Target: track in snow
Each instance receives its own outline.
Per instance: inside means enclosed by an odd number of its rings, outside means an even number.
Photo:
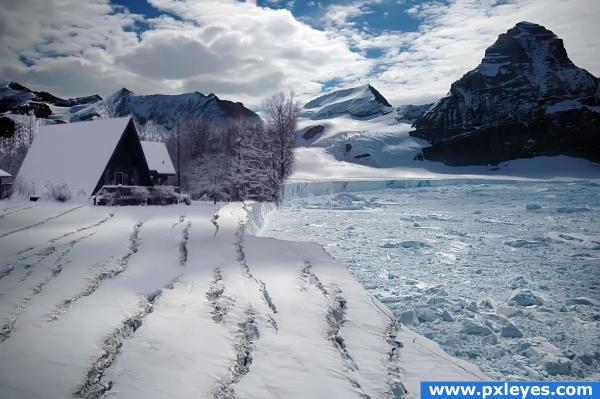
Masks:
[[[255,347],[255,342],[259,337],[259,331],[254,310],[250,306],[247,310],[245,320],[239,324],[234,345],[236,355],[236,359],[230,370],[230,375],[221,380],[213,395],[213,399],[233,399],[237,398],[235,391],[235,385],[249,372],[253,359],[252,355]]]
[[[154,311],[155,304],[165,289],[172,289],[176,280],[155,293],[145,296],[142,302],[140,311],[132,317],[125,319],[110,335],[105,338],[103,346],[103,352],[94,362],[86,374],[86,379],[74,394],[75,397],[85,399],[98,399],[111,389],[113,385],[113,381],[103,381],[105,371],[111,366],[120,354],[125,341],[133,337],[135,333],[142,325],[145,318]]]
[[[50,319],[49,321],[55,321],[70,308],[73,304],[81,299],[91,295],[107,280],[115,278],[127,269],[131,257],[136,253],[137,253],[141,242],[139,235],[144,222],[140,221],[134,224],[132,232],[129,237],[129,250],[118,262],[115,268],[104,270],[95,276],[90,284],[78,294],[71,298],[67,299],[57,306],[56,310],[49,315]]]
[[[272,313],[269,317],[269,321],[275,331],[278,332],[278,326],[274,316],[277,312],[277,309],[268,291],[266,284],[261,280],[255,277],[252,273],[246,259],[245,249],[243,243],[244,232],[243,231],[244,226],[240,224],[240,226],[236,232],[236,238],[235,243],[238,256],[238,261],[242,267],[246,276],[257,284],[260,292],[266,305],[268,306]]]
[[[53,220],[75,211],[86,206],[87,205],[81,205],[69,209],[53,216],[44,219],[38,222],[28,226],[13,230],[9,232],[0,235],[0,239],[10,235],[29,229],[34,228]]]
[[[329,290],[324,286],[316,275],[312,271],[312,266],[309,261],[305,261],[305,266],[301,271],[301,276],[303,280],[312,285],[324,296],[329,303],[328,310],[325,317],[328,326],[327,337],[333,344],[343,361],[348,371],[345,375],[346,379],[363,399],[370,399],[370,396],[365,393],[360,383],[355,377],[351,375],[358,371],[358,367],[348,350],[343,337],[340,332],[346,320],[345,315],[348,304],[341,291],[338,287],[333,287]]]
[[[64,245],[65,249],[59,255],[54,263],[49,275],[48,275],[41,281],[35,285],[31,292],[16,308],[16,314],[14,318],[0,327],[0,343],[6,341],[10,336],[14,328],[15,323],[27,308],[35,296],[41,292],[45,286],[47,284],[53,279],[60,275],[64,267],[68,262],[63,261],[67,254],[80,242],[91,237],[97,233],[95,232],[90,233],[90,234],[83,236]],[[22,278],[21,282],[25,280]]]

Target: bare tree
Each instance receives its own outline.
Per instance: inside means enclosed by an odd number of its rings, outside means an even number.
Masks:
[[[26,115],[19,117],[15,124],[15,129],[12,135],[7,135],[0,138],[0,162],[5,170],[12,174],[16,174],[30,147],[39,128],[39,121],[32,110]]]
[[[148,119],[141,129],[139,134],[140,140],[145,141],[149,141],[162,142],[163,138],[161,134],[158,126],[153,119]]]
[[[114,104],[106,99],[99,104],[97,114],[98,112],[98,117],[101,119],[108,119],[115,118],[119,117],[119,114],[116,108],[115,104]]]
[[[182,146],[185,149],[186,153],[182,158],[191,159],[195,159],[202,158],[207,151],[209,142],[214,130],[210,122],[204,118],[195,118],[184,123],[182,127],[182,133],[180,138]]]
[[[239,155],[236,161],[236,174],[235,191],[239,200],[253,199],[278,202],[279,198],[278,193],[282,182],[279,178],[278,169],[274,167],[275,163],[272,149],[269,142],[270,137],[263,123],[262,124],[249,125],[241,132],[241,136],[239,150]]]
[[[212,154],[208,155],[202,159],[191,160],[190,167],[186,169],[187,179],[192,197],[197,198],[207,197],[215,202],[220,201],[227,201],[231,199],[232,175],[232,164],[230,159],[224,153]]]
[[[292,149],[294,142],[295,134],[297,126],[297,120],[298,106],[294,99],[294,94],[292,91],[287,98],[281,91],[271,96],[265,101],[263,106],[266,118],[266,129],[265,129],[272,153],[270,157],[274,168],[277,172],[279,181],[283,182],[288,177],[292,170],[293,158],[293,153]]]

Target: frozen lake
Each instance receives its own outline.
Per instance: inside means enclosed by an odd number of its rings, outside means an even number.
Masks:
[[[260,234],[284,239],[317,241],[337,259],[345,263],[357,279],[375,296],[387,305],[404,324],[437,342],[449,353],[476,363],[494,379],[600,380],[600,183],[586,181],[570,183],[542,182],[459,185],[445,187],[403,189],[337,194],[289,200],[279,211],[269,214]]]

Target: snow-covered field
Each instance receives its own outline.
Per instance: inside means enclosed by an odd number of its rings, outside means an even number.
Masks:
[[[39,398],[192,398],[398,398],[406,388],[409,398],[418,398],[420,380],[474,380],[488,378],[471,364],[447,355],[437,344],[397,324],[386,307],[371,297],[341,264],[337,263],[317,244],[252,237],[245,231],[246,209],[240,204],[230,204],[221,208],[200,202],[187,206],[111,208],[72,204],[2,202],[0,211],[0,397],[10,399]]]
[[[338,260],[347,265],[355,277],[375,296],[389,307],[404,324],[439,343],[448,353],[475,363],[490,376],[499,379],[600,380],[600,183],[596,180],[572,182],[529,181],[497,182],[493,184],[464,184],[458,180],[447,186],[406,188],[292,198],[279,210],[268,214],[258,234],[285,239],[316,241]],[[307,195],[313,187],[319,193],[327,192],[327,183],[297,183],[288,190],[288,195]],[[331,190],[350,189],[349,184],[341,184]],[[377,182],[371,182],[363,187],[377,187]]]

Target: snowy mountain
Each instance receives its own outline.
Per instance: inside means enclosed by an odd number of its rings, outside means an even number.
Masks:
[[[244,107],[242,103],[222,100],[212,93],[206,96],[199,92],[188,93],[177,95],[137,95],[125,88],[118,91],[112,95],[105,101],[98,95],[67,99],[63,99],[46,92],[38,92],[14,82],[7,82],[0,86],[0,113],[4,115],[0,119],[0,128],[9,132],[15,127],[11,120],[18,119],[18,115],[23,115],[33,110],[37,117],[41,119],[46,123],[63,123],[96,119],[109,110],[113,117],[131,115],[138,126],[144,126],[149,119],[154,122],[159,132],[165,132],[187,119],[201,117],[213,120],[224,120],[240,118],[258,118],[257,114]]]
[[[165,130],[170,130],[183,121],[199,117],[219,121],[241,118],[258,118],[257,114],[244,107],[242,103],[222,100],[212,93],[207,96],[199,92],[188,93],[177,95],[137,95],[124,87],[106,99],[106,103],[95,103],[76,111],[72,117],[72,121],[98,118],[103,106],[107,106],[117,117],[131,115],[138,125],[144,125],[150,120]]]
[[[305,104],[303,109],[302,116],[315,120],[326,119],[343,115],[349,115],[356,118],[372,118],[379,115],[383,115],[392,112],[393,108],[387,100],[373,87],[369,84],[349,89],[335,91],[312,100]]]
[[[413,136],[427,139],[433,146],[424,150],[424,158],[452,165],[483,164],[496,164],[505,160],[543,155],[568,155],[600,161],[599,137],[600,133],[600,112],[599,79],[585,70],[575,66],[568,56],[561,39],[543,26],[527,22],[521,22],[501,36],[487,49],[480,65],[452,84],[448,95],[440,100],[415,121]]]
[[[300,112],[299,127],[296,140],[297,154],[301,157],[302,149],[315,148],[323,149],[339,161],[346,161],[376,167],[385,167],[401,165],[406,162],[415,163],[413,160],[427,144],[424,140],[420,140],[409,136],[411,118],[413,118],[429,106],[408,106],[395,109],[372,85],[366,85],[332,92],[308,102]]]

